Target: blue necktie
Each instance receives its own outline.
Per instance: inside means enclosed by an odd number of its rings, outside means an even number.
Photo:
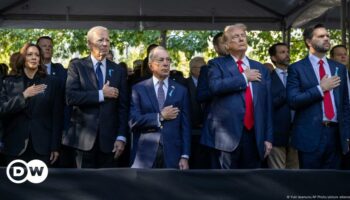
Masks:
[[[281,72],[283,79],[283,83],[286,88],[287,80],[287,71],[283,71]]]
[[[99,62],[95,65],[97,65],[96,69],[96,73],[98,81],[98,88],[100,91],[103,87],[103,81],[104,83],[103,78],[103,76],[101,68],[102,63],[100,62]]]

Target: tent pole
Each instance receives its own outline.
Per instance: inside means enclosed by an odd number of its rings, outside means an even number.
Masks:
[[[347,44],[346,39],[346,21],[347,17],[346,19],[347,13],[347,0],[342,0],[341,3],[342,7],[341,5],[341,23],[342,39],[342,45],[346,45]]]

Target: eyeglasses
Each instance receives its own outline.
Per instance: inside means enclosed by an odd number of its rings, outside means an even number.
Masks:
[[[168,57],[166,58],[158,58],[153,60],[158,63],[163,63],[165,61],[169,63],[173,62],[172,61],[172,59]]]

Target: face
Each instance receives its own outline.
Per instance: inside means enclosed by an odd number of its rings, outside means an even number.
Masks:
[[[219,56],[223,56],[227,55],[227,53],[224,40],[223,41],[223,36],[222,36],[218,38],[218,44],[213,46],[215,47],[214,48],[216,52]]]
[[[244,52],[246,51],[248,46],[247,42],[247,38],[246,33],[243,29],[237,28],[231,28],[230,30],[226,32],[227,42],[226,40],[227,51],[231,53],[234,52]]]
[[[30,46],[27,50],[26,52],[25,61],[25,68],[32,70],[38,69],[38,68],[40,61],[40,53],[38,48],[34,46]]]
[[[345,48],[341,47],[338,47],[334,49],[334,54],[332,58],[333,59],[336,61],[341,63],[347,66],[349,61],[349,56],[348,58],[347,50]]]
[[[290,62],[289,51],[288,47],[283,45],[279,45],[277,46],[276,47],[276,55],[272,56],[271,59],[275,62],[277,67],[281,66],[282,67],[286,67],[288,66]]]
[[[199,76],[201,67],[205,65],[206,64],[203,60],[203,62],[196,62],[191,68],[191,75],[195,77],[196,78],[200,77]]]
[[[326,53],[330,48],[330,37],[328,31],[324,28],[318,28],[313,31],[313,36],[311,40],[308,40],[306,41],[310,48],[310,50],[312,50],[319,53]]]
[[[91,37],[88,42],[89,47],[91,51],[91,54],[98,60],[102,60],[106,57],[109,52],[110,46],[110,41],[108,31],[103,29],[97,29],[97,30],[93,32]]]
[[[53,53],[53,46],[51,40],[47,39],[40,39],[39,43],[38,44],[42,50],[44,57],[45,60],[51,60]]]
[[[171,60],[166,50],[158,49],[156,49],[154,53],[154,57],[153,59],[150,63],[150,70],[152,71],[153,75],[159,79],[164,79],[169,76]]]

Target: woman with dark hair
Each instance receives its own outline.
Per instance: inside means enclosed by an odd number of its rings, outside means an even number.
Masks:
[[[57,159],[60,153],[58,153],[61,139],[63,112],[63,97],[62,90],[59,81],[53,77],[46,75],[46,70],[42,62],[43,60],[41,50],[39,46],[28,43],[21,48],[19,57],[11,74],[4,79],[0,98],[0,115],[3,120],[3,126],[4,132],[2,140],[3,144],[3,153],[5,154],[7,162],[17,159],[21,159],[27,161],[34,159],[39,159],[47,163],[53,164]]]

